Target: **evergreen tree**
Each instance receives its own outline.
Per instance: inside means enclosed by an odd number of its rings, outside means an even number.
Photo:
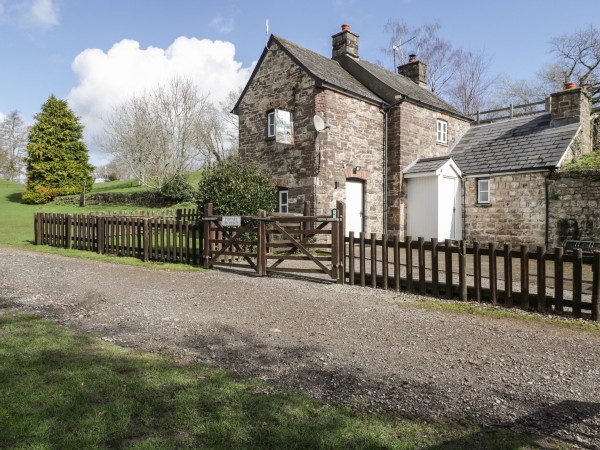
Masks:
[[[88,155],[86,145],[82,140],[83,134],[83,126],[79,124],[79,118],[69,109],[66,101],[58,99],[52,94],[43,106],[41,112],[34,116],[37,122],[32,126],[29,135],[29,142],[26,149],[28,155],[26,158],[28,183],[22,199],[27,203],[44,203],[57,195],[64,195],[80,193],[85,180],[87,190],[91,190],[93,167],[88,162]]]

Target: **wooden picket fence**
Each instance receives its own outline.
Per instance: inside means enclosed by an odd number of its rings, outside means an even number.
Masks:
[[[457,243],[447,240],[440,244],[435,238],[428,242],[419,237],[415,242],[411,237],[401,240],[396,236],[390,239],[386,234],[378,238],[374,233],[369,236],[361,232],[357,239],[352,232],[346,237],[345,268],[349,283],[364,286],[388,288],[442,298],[458,298],[462,300],[487,301],[509,307],[518,306],[526,310],[533,308],[539,312],[554,312],[560,315],[568,310],[576,317],[581,317],[583,311],[589,312],[592,320],[599,321],[600,273],[600,251],[584,257],[580,248],[570,254],[565,254],[563,248],[556,248],[554,253],[547,252],[545,247],[539,247],[533,252],[525,244],[514,250],[509,243],[499,247],[493,242],[484,247],[476,242],[468,248],[463,242]]]
[[[78,215],[35,213],[35,244],[93,251],[102,254],[136,257],[145,260],[193,264],[198,265],[202,254],[203,230],[201,224],[162,216],[131,217],[120,215]]]
[[[357,238],[352,232],[342,240],[343,221],[331,229],[328,242],[340,242],[336,251],[326,242],[310,243],[307,237],[326,232],[307,222],[295,231],[286,230],[282,222],[322,221],[321,227],[329,221],[322,217],[277,218],[253,217],[251,221],[268,224],[274,229],[265,232],[264,250],[246,254],[236,247],[252,243],[238,242],[243,233],[217,225],[222,217],[207,217],[201,220],[197,210],[180,210],[162,215],[78,215],[35,213],[35,243],[97,252],[101,254],[136,257],[148,261],[185,263],[194,265],[227,263],[239,266],[248,258],[255,258],[254,267],[262,276],[269,272],[321,272],[340,282],[422,294],[442,298],[491,302],[495,304],[560,314],[571,313],[578,318],[585,312],[595,321],[600,320],[600,252],[585,256],[579,248],[566,255],[562,246],[549,253],[544,246],[532,250],[523,245],[514,249],[509,243],[502,246],[492,243],[483,246],[476,242],[468,247],[462,242],[416,239],[360,234]],[[309,260],[318,268],[279,267],[281,260]],[[320,252],[328,252],[328,244],[331,257],[309,255],[309,248],[318,247]],[[282,254],[271,254],[280,247],[286,251]],[[276,260],[272,266],[267,265],[268,258]],[[276,240],[287,233],[287,241]],[[332,265],[323,269],[322,260]]]

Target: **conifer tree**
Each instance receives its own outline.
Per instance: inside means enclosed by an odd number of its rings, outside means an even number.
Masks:
[[[41,112],[35,115],[36,122],[30,130],[26,161],[27,165],[27,186],[23,196],[23,201],[27,203],[45,203],[55,196],[80,193],[85,180],[86,190],[90,191],[93,180],[92,176],[93,168],[88,162],[88,155],[86,145],[82,140],[83,136],[83,125],[79,125],[79,118],[69,109],[66,100],[59,100],[52,94],[42,106]]]

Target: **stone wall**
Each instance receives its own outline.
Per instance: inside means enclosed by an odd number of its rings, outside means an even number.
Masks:
[[[549,247],[559,246],[564,239],[577,240],[585,240],[600,241],[600,171],[594,170],[586,170],[584,171],[576,171],[554,172],[549,181]]]
[[[314,80],[309,76],[286,55],[277,44],[273,44],[269,50],[253,79],[239,106],[239,136],[240,152],[243,157],[256,161],[264,168],[270,171],[277,184],[289,187],[289,212],[301,213],[305,201],[314,202],[315,159],[315,133],[307,130],[314,114],[314,97],[315,93]],[[293,115],[294,139],[293,145],[279,144],[272,138],[267,138],[267,112],[275,108],[279,108],[291,111]]]
[[[469,128],[470,122],[413,104],[409,102],[404,102],[392,108],[389,114],[388,145],[388,203],[389,207],[388,224],[388,230],[390,234],[397,234],[404,238],[406,230],[406,182],[403,178],[402,171],[410,164],[418,158],[426,158],[446,155],[452,147]],[[447,144],[441,144],[437,142],[437,119],[446,120],[448,124],[447,135],[448,140]]]
[[[464,221],[464,237],[468,242],[477,241],[482,242],[511,243],[515,245],[526,244],[532,246],[544,245],[545,239],[545,177],[548,172],[518,173],[490,177],[490,204],[477,204],[477,178],[466,178],[463,207]]]
[[[316,190],[317,194],[317,214],[329,214],[337,200],[345,201],[345,184],[347,178],[361,178],[364,182],[364,232],[383,234],[383,173],[384,115],[378,106],[350,97],[328,89],[320,89],[317,93],[315,101],[315,113],[323,117],[325,124],[331,128],[319,134],[317,149],[321,154]],[[353,168],[360,166],[360,172],[354,173]],[[339,182],[339,188],[335,188],[335,182]]]

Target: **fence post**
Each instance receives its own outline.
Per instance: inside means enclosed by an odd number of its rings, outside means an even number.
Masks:
[[[555,313],[559,314],[563,314],[563,292],[564,286],[563,282],[564,278],[564,247],[555,247],[555,259],[554,263],[555,267],[555,287],[554,291],[555,303]]]
[[[371,233],[371,287],[376,289],[377,285],[377,260],[376,237],[376,233]]]
[[[521,282],[521,305],[522,309],[527,310],[529,309],[529,268],[528,245],[520,245],[521,258],[520,262]]]
[[[594,251],[592,271],[593,269],[593,275],[591,315],[591,321],[600,321],[600,251]]]
[[[265,277],[267,273],[266,268],[266,220],[259,220],[259,224],[258,228],[259,232],[258,241],[257,270],[260,275]],[[266,218],[266,210],[259,210],[259,218]]]
[[[339,281],[339,274],[338,270],[339,266],[339,248],[338,250],[339,240],[338,233],[339,231],[338,222],[330,222],[331,226],[331,278],[335,279]]]
[[[492,304],[497,305],[497,271],[496,248],[496,243],[490,243],[488,249],[489,247],[489,267],[490,293],[490,297]]]
[[[542,313],[546,311],[546,265],[545,267],[546,248],[543,246],[538,246],[537,251],[537,290],[538,292],[537,309],[538,312]]]
[[[202,243],[203,253],[203,265],[205,269],[210,268],[210,251],[211,229],[210,222],[206,217],[212,216],[213,212],[212,203],[207,203],[209,204],[204,205],[204,229]]]
[[[34,213],[34,244],[36,245],[40,245],[40,236],[39,227],[40,223],[39,216],[40,213]]]
[[[72,246],[72,216],[73,215],[69,214],[66,217],[66,248],[71,250]]]
[[[419,236],[418,241],[418,252],[419,274],[419,295],[425,295],[426,291],[426,283],[425,276],[426,272],[425,261],[424,238]]]
[[[453,275],[452,270],[452,241],[449,239],[445,239],[445,273],[446,283],[445,294],[448,299],[452,298]]]
[[[480,243],[476,240],[473,244],[473,254],[474,276],[474,300],[477,302],[481,302],[481,264]]]
[[[365,240],[365,233],[360,231],[359,240],[359,260],[360,280],[360,284],[363,288],[366,284],[366,263]]]
[[[432,274],[432,295],[435,297],[439,297],[439,272],[438,251],[437,247],[438,243],[438,238],[431,238],[432,249],[431,254],[432,268],[431,266]]]
[[[348,259],[349,264],[348,268],[349,278],[349,284],[354,286],[355,282],[355,264],[354,258],[355,254],[354,243],[354,232],[350,230],[349,235],[349,250]]]
[[[338,274],[339,278],[339,283],[344,284],[345,282],[345,267],[346,257],[345,234],[345,203],[341,201],[337,201],[336,205],[338,212],[338,216],[340,220],[337,224],[338,226],[339,252],[339,256],[338,260],[339,268]]]
[[[143,254],[144,262],[148,262],[149,260],[149,234],[148,219],[144,217],[143,222]]]
[[[465,241],[460,241],[459,246],[459,295],[461,301],[467,301],[467,295],[466,272],[466,246]]]
[[[413,276],[412,253],[412,236],[405,236],[406,252],[406,264],[407,286],[407,292],[412,293],[413,291]]]
[[[512,248],[510,243],[504,243],[504,276],[505,306],[509,307],[513,307],[512,292],[512,253],[511,255]]]
[[[582,283],[582,249],[578,248],[574,253],[573,270],[573,313],[575,317],[581,317],[581,305]]]
[[[382,273],[383,289],[388,289],[388,235],[383,233],[382,238]]]
[[[401,285],[400,277],[401,271],[400,251],[399,240],[399,236],[396,234],[394,237],[394,266],[395,288],[396,291],[400,291]]]

